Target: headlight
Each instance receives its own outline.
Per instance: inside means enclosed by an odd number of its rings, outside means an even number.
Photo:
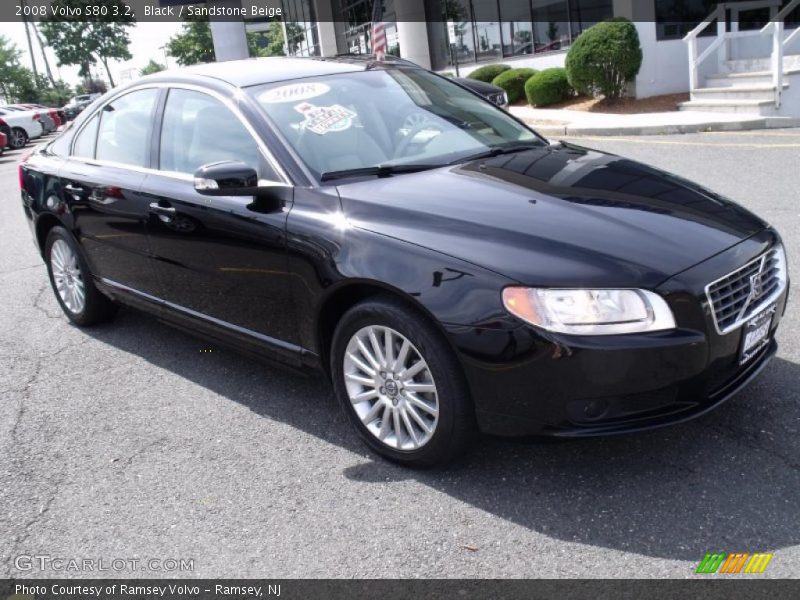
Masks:
[[[788,280],[788,263],[784,246],[781,242],[775,249],[775,259],[776,263],[775,266],[777,270],[777,276],[781,287],[785,286]]]
[[[604,289],[550,289],[511,287],[503,289],[502,297],[505,308],[514,315],[533,325],[552,332],[582,335],[612,335],[674,329],[676,325],[672,312],[663,298],[657,294],[644,290],[622,289],[618,290]]]

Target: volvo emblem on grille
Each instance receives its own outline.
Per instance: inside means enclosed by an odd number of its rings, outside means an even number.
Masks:
[[[750,301],[760,298],[763,293],[763,272],[758,272],[750,277],[750,289],[751,287]]]

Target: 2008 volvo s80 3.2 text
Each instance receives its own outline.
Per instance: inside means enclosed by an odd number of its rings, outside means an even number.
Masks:
[[[297,368],[323,370],[357,431],[372,449],[393,460],[417,467],[445,462],[469,446],[476,433],[580,437],[642,430],[691,419],[722,403],[759,373],[776,351],[774,334],[785,309],[788,284],[787,260],[778,233],[744,208],[702,187],[643,164],[568,143],[551,144],[505,112],[465,88],[408,63],[341,57],[333,59],[265,59],[204,65],[148,76],[110,92],[83,113],[69,130],[31,155],[20,167],[23,206],[61,308],[76,325],[92,325],[111,318],[118,303],[139,308],[187,330]]]

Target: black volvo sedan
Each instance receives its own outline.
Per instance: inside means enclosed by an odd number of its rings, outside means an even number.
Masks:
[[[755,377],[777,351],[774,335],[786,306],[788,263],[777,231],[734,202],[679,177],[624,158],[565,143],[551,144],[498,107],[459,85],[412,65],[351,58],[305,59],[274,58],[206,65],[146,77],[110,92],[81,115],[68,131],[37,151],[19,167],[23,206],[61,308],[74,323],[86,327],[110,319],[119,304],[137,307],[186,330],[299,369],[318,369],[327,374],[352,424],[372,449],[393,460],[417,467],[443,463],[468,447],[478,431],[506,435],[594,436],[642,430],[684,421],[718,406]]]

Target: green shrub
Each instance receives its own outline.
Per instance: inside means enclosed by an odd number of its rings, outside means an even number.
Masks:
[[[511,69],[510,65],[500,64],[493,64],[481,67],[471,72],[468,76],[468,78],[489,83],[493,82],[493,79],[503,72]]]
[[[511,104],[525,98],[525,85],[528,80],[538,72],[534,69],[526,68],[518,68],[505,71],[496,77],[491,83],[496,86],[500,87],[506,91]]]
[[[525,85],[525,94],[529,103],[534,106],[545,106],[563,101],[572,95],[572,89],[568,80],[566,70],[562,68],[550,68],[542,71],[530,78]]]
[[[625,18],[616,18],[598,24],[583,32],[572,45],[566,59],[566,68],[569,82],[574,89],[581,93],[595,96],[600,94],[610,99],[617,99],[624,95],[628,83],[634,79],[640,70],[642,59],[642,50],[635,26]]]

